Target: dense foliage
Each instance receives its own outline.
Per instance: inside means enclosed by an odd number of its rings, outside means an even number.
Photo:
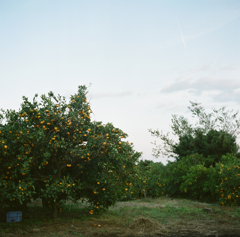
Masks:
[[[91,111],[90,106],[86,99],[86,86],[79,86],[78,92],[70,97],[68,104],[63,96],[56,97],[51,91],[48,96],[42,95],[40,103],[36,94],[31,103],[25,96],[19,112],[12,110],[3,111],[0,115],[0,209],[6,212],[13,210],[24,210],[32,199],[41,198],[46,209],[50,209],[52,218],[57,218],[57,213],[62,211],[62,206],[65,200],[70,198],[74,201],[84,198],[91,204],[90,214],[102,208],[107,208],[112,205],[118,200],[129,200],[134,198],[149,197],[157,198],[167,194],[174,197],[189,198],[209,202],[218,202],[224,205],[240,205],[240,160],[234,135],[223,130],[218,131],[212,128],[208,130],[194,129],[185,126],[187,121],[182,120],[187,132],[181,133],[175,125],[175,130],[179,137],[179,144],[168,143],[176,157],[176,161],[171,161],[165,166],[160,162],[155,162],[147,160],[139,160],[141,153],[134,151],[133,145],[123,140],[128,136],[120,129],[115,127],[110,123],[104,125],[100,122],[91,121],[90,116]]]
[[[198,200],[213,202],[218,202],[224,205],[239,205],[239,193],[240,195],[239,179],[240,173],[239,168],[240,154],[235,140],[240,126],[240,122],[236,118],[237,112],[232,116],[233,122],[227,121],[229,118],[223,108],[218,111],[213,109],[215,113],[221,112],[222,114],[213,121],[210,120],[212,114],[205,114],[202,107],[197,104],[190,101],[193,107],[192,109],[189,107],[193,114],[199,116],[199,124],[204,126],[194,128],[188,124],[188,120],[182,116],[178,119],[174,114],[172,120],[173,124],[172,127],[174,135],[178,135],[179,143],[175,143],[165,135],[161,134],[158,130],[149,130],[152,136],[155,136],[164,141],[164,149],[154,141],[156,146],[153,150],[155,158],[161,154],[176,158],[175,161],[169,161],[165,168],[160,182],[165,183],[165,193],[172,196],[197,199]],[[215,130],[217,120],[223,125],[221,129]],[[169,152],[173,153],[169,156]]]
[[[237,153],[237,149],[236,138],[230,134],[226,132],[222,131],[218,131],[211,129],[205,136],[201,130],[195,130],[195,137],[186,134],[178,139],[180,140],[179,144],[173,146],[173,152],[178,155],[177,161],[181,160],[182,158],[195,153],[201,154],[208,159],[205,160],[205,165],[208,169],[211,165],[215,168],[215,163],[219,162],[220,158],[228,153],[233,153],[233,154]]]
[[[101,122],[91,122],[90,117],[91,110],[89,104],[86,99],[86,86],[80,86],[77,94],[71,96],[69,103],[61,96],[55,97],[51,91],[47,96],[41,96],[41,102],[37,102],[37,94],[31,103],[25,96],[19,112],[7,110],[0,115],[5,120],[0,125],[0,187],[1,191],[0,198],[0,208],[4,210],[12,210],[18,207],[24,208],[31,198],[42,198],[44,204],[51,207],[52,218],[57,218],[57,211],[61,211],[61,201],[71,197],[76,200],[83,197],[87,199],[93,206],[95,210],[101,207],[107,207],[114,204],[120,194],[124,189],[123,185],[129,178],[137,161],[141,154],[134,151],[132,144],[121,140],[127,137],[126,133],[110,124],[102,125]]]

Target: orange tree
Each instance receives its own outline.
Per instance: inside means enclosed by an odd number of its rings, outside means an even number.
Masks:
[[[198,164],[190,166],[188,166],[188,170],[181,178],[182,182],[180,186],[180,190],[181,192],[186,194],[188,198],[190,198],[196,200],[196,199],[204,202],[214,202],[219,201],[220,196],[218,191],[217,190],[220,183],[221,179],[220,180],[219,168],[211,166],[208,169],[205,165],[205,163],[203,160],[202,164]],[[184,160],[195,159],[201,159],[208,160],[202,156],[204,155],[199,156],[198,153],[183,158],[183,163],[180,163],[182,167],[184,163]]]
[[[26,175],[29,171],[29,167],[31,163],[32,157],[28,153],[27,149],[31,150],[32,146],[27,142],[26,137],[27,131],[29,131],[24,125],[24,121],[13,111],[7,110],[5,114],[1,114],[1,118],[6,120],[0,124],[0,188],[1,189],[0,196],[0,209],[9,209],[11,205],[11,209],[22,208],[26,208],[26,204],[29,202],[31,194],[35,192],[34,188],[33,181],[30,177]]]
[[[86,182],[84,186],[89,188],[81,189],[73,195],[77,199],[81,197],[86,197],[96,210],[100,207],[107,207],[115,203],[122,193],[128,191],[125,184],[131,177],[135,163],[141,155],[141,153],[134,152],[132,145],[127,142],[121,141],[121,138],[126,138],[126,134],[119,129],[114,128],[112,124],[109,123],[103,127],[100,123],[95,127],[100,131],[96,131],[98,136],[88,141],[87,146],[89,145],[90,151],[92,155],[92,162],[88,162],[81,165],[80,169],[81,171],[80,178]],[[78,173],[79,169],[74,172]]]
[[[232,154],[228,153],[220,158],[219,162],[215,163],[215,166],[206,167],[205,162],[210,160],[210,157],[206,158],[202,155],[197,154],[192,154],[182,158],[180,161],[170,162],[167,165],[167,172],[165,173],[166,179],[165,178],[166,187],[165,192],[172,196],[188,198],[205,202],[218,202],[223,205],[240,205],[240,188],[239,184],[240,180],[240,163],[239,158]]]
[[[37,102],[37,95],[33,98],[33,102],[28,101],[27,97],[23,97],[24,101],[19,112],[13,111],[2,112],[1,116],[5,121],[1,123],[0,132],[0,147],[1,151],[0,156],[0,169],[1,173],[0,182],[1,193],[0,200],[0,207],[4,210],[11,210],[17,207],[25,207],[31,198],[42,198],[43,202],[51,208],[51,214],[52,218],[57,218],[57,210],[61,211],[61,201],[70,197],[77,199],[84,197],[97,209],[100,207],[107,207],[114,204],[123,188],[121,184],[125,182],[132,171],[135,164],[141,154],[134,151],[131,144],[120,140],[128,135],[118,128],[114,128],[112,124],[103,125],[99,122],[91,122],[90,117],[90,106],[86,99],[86,86],[79,86],[78,93],[72,95],[68,104],[63,96],[56,97],[51,91],[47,96],[41,95],[41,102]],[[93,210],[89,211],[92,215]]]
[[[201,201],[214,202],[218,202],[223,205],[240,205],[240,189],[239,185],[240,181],[240,162],[238,158],[227,152],[227,156],[223,155],[218,162],[215,167],[211,166],[208,168],[204,167],[204,163],[200,165],[190,166],[188,171],[183,177],[182,175],[183,182],[181,183],[180,190],[185,193],[190,198],[197,199]],[[195,154],[186,158],[200,157],[198,154]]]
[[[163,196],[165,193],[165,166],[160,162],[154,162],[149,165],[150,169],[148,173],[148,181],[147,183],[150,188],[149,189],[149,195],[156,198],[159,197]]]
[[[228,154],[225,156],[223,155],[220,161],[217,165],[221,179],[221,183],[218,186],[219,189],[217,190],[221,196],[219,200],[219,202],[223,205],[235,206],[236,205],[240,206],[240,162],[239,158],[230,154]]]
[[[130,198],[135,197],[139,198],[142,196],[147,197],[148,194],[154,198],[163,196],[164,192],[164,185],[165,187],[163,175],[164,167],[164,166],[161,162],[155,163],[153,161],[147,160],[142,160],[138,162],[138,163],[134,168],[134,173],[131,177],[131,180],[130,180],[124,184],[129,187],[127,187],[128,192],[125,192],[122,199],[125,200],[132,199]]]
[[[166,187],[165,185],[165,193],[171,196],[175,197],[186,198],[188,197],[188,193],[184,192],[186,191],[181,191],[180,187],[185,181],[184,176],[189,173],[189,171],[190,167],[204,164],[204,162],[205,158],[201,155],[195,154],[193,154],[188,156],[184,157],[179,161],[169,161],[167,165],[166,166],[164,174]]]

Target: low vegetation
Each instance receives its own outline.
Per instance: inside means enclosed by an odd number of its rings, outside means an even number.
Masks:
[[[118,202],[113,206],[108,209],[102,210],[98,213],[89,214],[91,208],[87,202],[80,200],[76,203],[68,200],[63,207],[63,211],[55,221],[50,218],[50,213],[45,211],[42,206],[40,199],[28,204],[28,211],[23,212],[23,221],[14,223],[5,223],[6,219],[2,218],[0,225],[0,232],[2,237],[17,236],[33,237],[46,236],[66,237],[71,236],[87,237],[96,236],[144,236],[156,236],[162,234],[162,236],[173,236],[177,234],[185,234],[185,236],[206,236],[210,234],[219,235],[227,234],[229,236],[240,233],[240,207],[225,207],[215,203],[209,204],[185,199],[166,197],[156,198],[137,199],[123,202]]]

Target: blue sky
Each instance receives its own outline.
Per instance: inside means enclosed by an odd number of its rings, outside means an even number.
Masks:
[[[155,138],[150,135],[148,129],[158,129],[166,134],[168,131],[177,143],[177,137],[172,135],[171,120],[173,113],[188,118],[191,124],[195,124],[198,120],[192,120],[192,114],[188,107],[191,101],[201,103],[207,114],[212,112],[212,108],[219,109],[226,105],[226,110],[238,111],[240,103],[240,1],[236,0],[162,1],[147,0],[89,1],[36,0],[32,1],[6,0],[0,0],[0,78],[1,82],[0,93],[0,108],[19,110],[23,95],[32,100],[34,94],[46,94],[50,91],[68,97],[77,92],[78,85],[84,85],[89,86],[89,98],[94,113],[92,118],[104,123],[111,122],[115,126],[120,128],[129,135],[128,140],[133,143],[136,150],[143,153],[142,158],[167,163],[167,157],[161,157],[156,160],[152,155],[153,142]],[[156,142],[162,143],[159,138]]]

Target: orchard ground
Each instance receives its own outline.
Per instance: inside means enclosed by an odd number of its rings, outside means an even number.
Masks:
[[[92,214],[88,213],[91,208],[84,200],[74,203],[68,200],[57,220],[53,221],[47,213],[43,209],[41,200],[40,198],[28,205],[28,212],[23,212],[23,221],[16,223],[6,223],[6,218],[2,217],[0,225],[0,237],[21,236],[30,237],[50,236],[63,237],[76,236],[87,237],[96,236],[101,237],[106,236],[111,237],[124,236],[128,237],[133,236],[240,236],[240,206],[225,207],[215,203],[203,203],[196,201],[184,199],[165,197],[154,199],[150,198],[133,200],[124,202],[118,202],[107,210]]]

